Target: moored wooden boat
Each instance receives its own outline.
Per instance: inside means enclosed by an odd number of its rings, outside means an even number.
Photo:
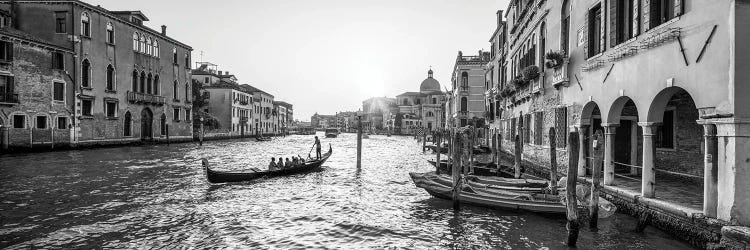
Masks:
[[[255,137],[256,141],[262,142],[265,141],[269,141],[273,140],[269,137]]]
[[[237,182],[248,181],[264,177],[271,177],[291,175],[295,174],[308,172],[320,168],[332,154],[332,147],[329,145],[329,150],[326,154],[322,155],[321,159],[307,161],[302,165],[294,167],[271,171],[249,172],[224,172],[211,169],[211,168],[207,159],[202,159],[202,163],[207,179],[211,183],[218,183]]]

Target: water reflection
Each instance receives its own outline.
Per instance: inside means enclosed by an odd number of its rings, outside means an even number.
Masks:
[[[420,145],[406,137],[373,136],[364,142],[362,168],[356,168],[356,143],[354,134],[343,134],[339,139],[322,139],[322,145],[333,144],[334,154],[321,170],[306,174],[241,183],[213,185],[206,183],[199,159],[208,158],[215,169],[242,171],[254,167],[265,169],[271,157],[302,155],[309,150],[312,140],[309,136],[292,136],[268,142],[245,140],[209,142],[202,147],[192,144],[182,144],[56,152],[40,154],[3,156],[0,166],[0,191],[4,195],[0,206],[0,248],[77,248],[95,246],[114,248],[188,247],[195,248],[475,248],[561,248],[565,237],[565,218],[463,206],[460,212],[454,212],[450,201],[433,198],[410,182],[408,172],[433,170],[425,160],[434,156],[420,152]],[[636,222],[631,218],[617,214],[612,219],[600,222],[599,233],[582,232],[579,242],[582,248],[617,248],[684,249],[688,246],[651,229],[641,234],[631,232]]]

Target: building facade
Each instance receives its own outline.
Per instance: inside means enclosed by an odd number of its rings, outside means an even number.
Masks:
[[[444,111],[444,107],[446,100],[445,92],[441,91],[441,84],[433,76],[433,70],[429,69],[427,78],[421,83],[419,92],[408,92],[401,94],[396,97],[396,101],[398,109],[396,113],[392,113],[388,123],[395,127],[401,128],[400,133],[410,134],[414,133],[415,128],[425,129],[431,131],[445,126]],[[400,116],[401,124],[396,123],[396,116]]]
[[[391,107],[395,106],[396,100],[392,98],[382,97],[375,97],[366,100],[362,102],[363,122],[363,129],[367,131],[373,131],[371,132],[382,130],[386,127],[386,120],[384,120],[384,113],[387,113]]]
[[[73,51],[75,57],[55,57],[51,59],[53,66],[73,81],[65,86],[67,95],[72,103],[71,108],[75,118],[71,120],[74,145],[126,143],[144,140],[164,140],[168,131],[171,138],[188,140],[192,138],[190,70],[190,54],[193,48],[168,36],[164,25],[160,33],[143,25],[148,19],[140,11],[111,11],[79,1],[18,1],[13,4],[6,2],[0,4],[0,8],[13,16],[15,29],[39,38],[47,43]]]
[[[604,186],[613,186],[626,175],[641,180],[641,188],[634,191],[644,198],[654,198],[661,177],[680,177],[704,185],[703,202],[699,208],[704,216],[746,226],[750,225],[750,186],[746,181],[750,176],[746,159],[750,158],[750,101],[750,87],[742,82],[750,80],[746,57],[750,52],[746,44],[750,37],[744,25],[750,23],[750,5],[744,1],[647,0],[613,1],[560,1],[514,0],[506,11],[503,36],[498,37],[505,46],[499,49],[500,80],[492,80],[494,93],[488,101],[497,104],[492,134],[503,138],[503,149],[511,147],[511,139],[521,140],[524,145],[524,160],[541,163],[550,161],[543,151],[556,147],[560,166],[567,166],[566,151],[567,131],[576,130],[582,134],[578,176],[590,175],[589,157],[592,151],[592,137],[595,130],[604,133]],[[548,133],[551,128],[555,129],[557,142],[550,146]]]
[[[465,56],[459,50],[454,67],[452,78],[452,89],[449,102],[452,105],[449,117],[450,126],[454,126],[463,127],[471,124],[478,119],[484,119],[485,115],[485,67],[490,58],[490,53],[481,51],[475,56]]]
[[[65,48],[49,44],[28,34],[7,26],[0,29],[0,144],[4,148],[8,147],[21,148],[40,146],[70,146],[74,137],[71,122],[75,117],[72,108],[73,96],[66,86],[72,85],[72,81],[65,75],[64,71],[51,67],[50,62],[55,55],[71,61],[73,57],[73,51]],[[0,13],[0,23],[6,23],[10,22],[8,13]]]

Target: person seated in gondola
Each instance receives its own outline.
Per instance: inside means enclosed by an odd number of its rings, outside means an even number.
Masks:
[[[304,165],[305,163],[305,159],[302,157],[298,155],[299,165]]]
[[[299,165],[299,161],[297,157],[296,156],[292,156],[292,166],[297,167]]]
[[[292,164],[289,158],[286,158],[286,160],[284,166],[286,168],[291,168],[292,166]]]
[[[275,157],[274,159],[272,156],[272,159],[268,167],[269,172],[270,171],[274,171],[279,166],[276,163]],[[281,159],[280,160],[281,162]]]

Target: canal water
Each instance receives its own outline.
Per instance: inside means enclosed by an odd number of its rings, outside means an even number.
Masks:
[[[422,153],[417,142],[410,138],[377,136],[364,140],[363,167],[356,169],[356,140],[354,134],[342,134],[338,139],[321,139],[325,147],[332,145],[335,152],[321,171],[300,175],[235,184],[210,185],[205,180],[199,159],[206,157],[216,169],[241,170],[253,167],[265,168],[271,157],[307,155],[313,142],[311,136],[291,136],[267,142],[244,140],[208,142],[201,148],[194,144],[183,144],[83,150],[4,156],[0,159],[0,191],[2,195],[0,206],[0,248],[18,249],[39,248],[81,248],[93,246],[107,248],[154,248],[158,247],[283,249],[294,248],[472,248],[553,249],[564,248],[565,218],[466,206],[457,214],[452,210],[451,202],[431,197],[411,182],[408,172],[426,172],[434,169],[425,161],[435,156]],[[599,222],[600,230],[595,233],[583,229],[578,246],[585,249],[687,249],[691,247],[651,227],[642,233],[634,233],[636,220],[619,214]]]

